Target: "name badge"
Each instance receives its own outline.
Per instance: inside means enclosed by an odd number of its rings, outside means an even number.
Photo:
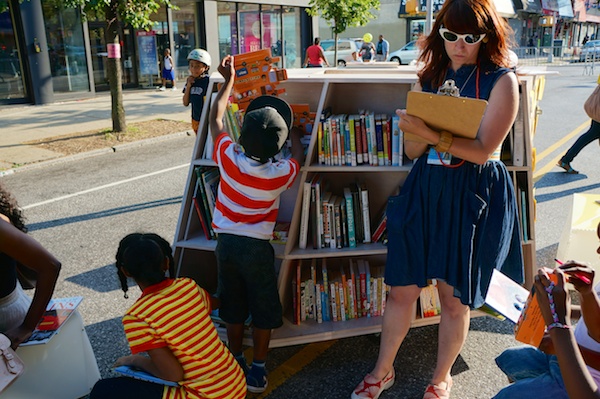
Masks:
[[[431,165],[442,165],[443,160],[443,164],[450,165],[452,161],[452,156],[451,154],[447,152],[439,153],[439,157],[437,152],[434,148],[430,148],[428,154],[427,163]]]

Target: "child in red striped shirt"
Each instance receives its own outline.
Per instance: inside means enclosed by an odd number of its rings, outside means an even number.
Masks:
[[[245,371],[248,391],[255,393],[263,392],[267,386],[265,364],[272,329],[282,326],[282,308],[279,298],[275,268],[274,250],[270,243],[279,208],[280,195],[292,185],[299,172],[304,153],[300,139],[302,132],[298,129],[291,129],[293,115],[290,105],[276,96],[262,96],[255,99],[249,104],[245,112],[239,143],[235,143],[224,129],[223,118],[234,81],[235,74],[233,57],[228,55],[221,62],[218,69],[225,79],[212,105],[209,119],[214,145],[213,160],[217,163],[221,176],[212,224],[213,230],[219,235],[215,253],[217,258],[219,287],[217,295],[221,301],[219,315],[226,322],[229,348]],[[244,323],[248,316],[252,317],[254,358],[250,369],[247,364],[242,351]],[[292,142],[292,159],[274,160],[290,135]]]
[[[120,357],[115,363],[115,367],[124,365],[139,369],[164,380],[177,382],[179,386],[169,386],[127,377],[108,378],[96,382],[89,399],[123,399],[134,398],[157,399],[216,398],[241,399],[246,397],[246,386],[243,371],[220,339],[210,317],[211,305],[208,293],[189,278],[167,278],[165,274],[174,275],[174,264],[170,244],[159,235],[134,233],[122,238],[117,252],[116,264],[123,291],[127,297],[127,277],[133,278],[142,291],[142,295],[127,312],[123,319],[123,324],[132,355]]]

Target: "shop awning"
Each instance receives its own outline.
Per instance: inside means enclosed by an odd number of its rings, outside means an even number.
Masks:
[[[542,0],[542,6],[544,11],[548,11],[557,12],[561,17],[572,18],[574,17],[573,8],[570,0]]]
[[[539,14],[543,13],[542,5],[540,0],[514,0],[515,9],[518,11],[523,11],[528,13]]]
[[[426,15],[427,7],[427,0],[401,0],[398,17],[420,17]],[[515,11],[513,3],[513,0],[494,0],[498,11],[502,17],[510,18],[515,16]],[[440,10],[445,0],[432,0],[432,9],[434,15]],[[526,2],[527,0],[522,0]]]

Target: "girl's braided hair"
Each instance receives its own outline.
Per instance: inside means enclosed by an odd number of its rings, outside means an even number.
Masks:
[[[166,278],[162,265],[165,257],[168,258],[169,277],[174,277],[175,273],[174,266],[174,260],[171,247],[168,241],[156,234],[152,233],[133,233],[126,236],[120,241],[116,256],[116,263],[117,271],[124,297],[128,299],[127,290],[128,292],[127,278],[123,272],[122,268],[126,270],[136,281],[142,282],[147,285],[151,285],[159,283]]]

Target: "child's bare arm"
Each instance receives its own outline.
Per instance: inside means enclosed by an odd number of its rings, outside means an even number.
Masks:
[[[182,100],[183,101],[183,105],[187,107],[190,103],[190,96],[192,87],[195,81],[195,77],[191,75],[189,75],[186,82],[185,89]]]
[[[116,367],[123,365],[127,365],[133,367],[143,370],[159,378],[170,381],[178,382],[184,380],[184,372],[183,368],[171,350],[167,346],[159,348],[148,350],[149,357],[137,354],[133,355],[125,356],[118,358],[114,365]]]
[[[224,130],[223,119],[226,109],[228,98],[233,86],[235,73],[234,66],[234,60],[233,56],[229,55],[223,59],[219,65],[218,70],[223,76],[225,78],[225,82],[221,87],[215,99],[214,105],[212,104],[209,118],[210,124],[211,134],[214,139]]]

